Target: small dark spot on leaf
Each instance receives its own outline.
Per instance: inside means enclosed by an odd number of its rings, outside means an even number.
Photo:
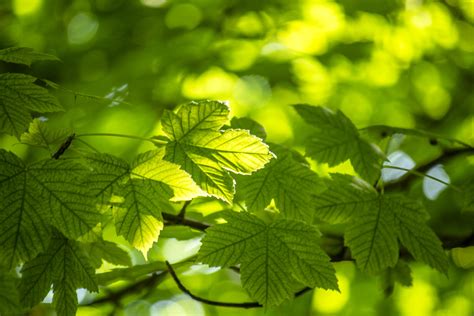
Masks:
[[[438,141],[435,139],[433,138],[429,140],[430,144],[434,146],[438,144]]]
[[[384,138],[388,136],[388,133],[386,131],[382,131],[381,133],[381,137]]]

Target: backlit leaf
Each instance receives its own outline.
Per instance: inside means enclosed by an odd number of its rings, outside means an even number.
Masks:
[[[262,142],[259,138],[249,134],[247,130],[230,129],[219,131],[228,120],[229,109],[225,104],[215,101],[204,101],[197,103],[190,103],[181,107],[177,113],[166,111],[162,118],[163,130],[169,140],[166,149],[165,159],[181,165],[205,191],[212,195],[230,203],[234,193],[234,182],[228,172],[244,174],[249,174],[263,167],[272,157],[267,145]]]

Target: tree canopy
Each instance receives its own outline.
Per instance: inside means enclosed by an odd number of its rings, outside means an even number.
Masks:
[[[474,254],[474,45],[474,10],[469,1],[407,1],[365,2],[321,0],[273,1],[76,0],[72,1],[14,0],[0,4],[0,253],[0,315],[176,315],[471,315],[473,310]]]

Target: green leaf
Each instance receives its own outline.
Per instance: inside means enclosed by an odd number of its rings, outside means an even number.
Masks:
[[[382,287],[386,296],[390,296],[393,292],[395,286],[395,282],[397,282],[404,286],[411,286],[413,281],[411,273],[411,270],[409,266],[405,261],[399,260],[395,267],[391,268],[387,268],[382,277]]]
[[[377,192],[366,183],[357,178],[345,175],[337,174],[331,174],[331,180],[326,180],[325,183],[328,188],[323,193],[319,194],[313,199],[312,204],[316,210],[317,217],[327,222],[334,224],[346,222],[353,216],[357,216],[358,212],[364,211],[375,198]]]
[[[42,160],[27,166],[20,159],[10,152],[0,150],[0,194],[4,197],[0,203],[1,209],[0,216],[5,219],[1,224],[5,230],[0,238],[5,238],[3,246],[8,251],[12,251],[12,262],[23,259],[27,259],[44,248],[49,232],[46,223],[50,223],[70,238],[77,238],[87,233],[95,227],[100,221],[100,214],[95,208],[94,201],[87,188],[80,184],[88,171],[85,167],[71,160]],[[33,254],[26,255],[27,251]]]
[[[6,94],[4,89],[0,85],[0,132],[4,132],[11,135],[15,135],[18,139],[21,134],[25,131],[28,125],[31,120],[31,116],[28,110],[21,104],[20,104],[18,99],[11,95]]]
[[[18,287],[18,279],[4,269],[0,267],[0,315],[15,315],[20,314],[20,305]]]
[[[50,237],[49,223],[54,226],[66,235],[72,238],[77,238],[87,233],[95,227],[100,220],[100,214],[95,209],[92,198],[87,189],[80,184],[87,171],[84,167],[70,160],[43,160],[27,166],[20,159],[10,152],[0,150],[0,208],[0,226],[2,230],[0,237],[1,259],[6,262],[8,267],[13,267],[18,263],[33,257],[40,251],[44,250]]]
[[[474,180],[472,180],[467,183],[463,185],[462,200],[462,210],[466,212],[474,212]]]
[[[397,264],[394,269],[392,269],[393,274],[396,281],[402,285],[407,287],[412,286],[413,279],[411,274],[411,270],[410,267],[407,262],[400,260]]]
[[[52,129],[44,122],[38,119],[34,119],[30,124],[28,132],[21,135],[21,141],[22,143],[47,149],[51,154],[54,150],[50,145],[58,145],[62,143],[66,140],[68,136],[72,134],[72,130],[68,128],[56,129]]]
[[[59,61],[59,59],[55,56],[35,51],[31,48],[23,47],[12,47],[0,50],[0,61],[25,65],[30,66],[33,62],[38,61],[45,61],[49,60],[54,61]]]
[[[425,223],[429,216],[426,212],[421,203],[399,196],[393,196],[389,201],[391,207],[397,220],[398,228],[398,234],[399,238],[402,243],[414,257],[416,260],[424,262],[447,275],[448,269],[448,259],[442,247],[442,244],[436,235]]]
[[[77,308],[77,303],[76,288],[84,288],[90,291],[98,291],[97,282],[94,269],[90,263],[88,258],[79,243],[65,238],[59,234],[55,234],[47,251],[39,255],[34,259],[26,263],[21,270],[22,278],[20,282],[19,289],[21,296],[21,301],[24,306],[31,307],[40,302],[47,294],[53,285],[54,296],[53,299],[53,305],[59,315],[74,315]]]
[[[0,75],[0,130],[18,137],[25,131],[31,121],[31,111],[43,113],[62,111],[63,109],[56,98],[48,92],[48,90],[35,84],[36,78],[29,75],[14,73],[5,73]]]
[[[274,198],[276,206],[285,217],[292,219],[299,219],[312,222],[314,210],[309,206],[312,200],[312,196],[318,192],[323,186],[317,175],[307,166],[302,164],[294,159],[291,151],[282,147],[272,145],[271,149],[278,157],[272,160],[266,167],[249,176],[242,176],[237,178],[237,190],[242,196],[246,203],[248,210],[252,212],[264,210]]]
[[[118,207],[114,207],[114,213],[115,226],[118,234],[123,236],[135,247],[141,251],[146,255],[147,251],[158,238],[160,232],[163,228],[163,220],[160,212],[170,208],[166,202],[167,199],[153,193],[148,186],[150,184],[145,181],[137,180],[131,180],[116,193],[124,197],[124,202]]]
[[[250,133],[262,139],[263,140],[265,140],[267,136],[266,132],[263,126],[257,122],[249,118],[245,117],[240,118],[234,117],[231,120],[231,128],[236,129],[242,129],[249,130]]]
[[[163,160],[164,153],[163,150],[155,150],[146,152],[138,156],[136,160],[131,164],[133,178],[152,180],[154,180],[149,183],[153,183],[156,190],[160,190],[164,192],[169,192],[172,196],[170,201],[186,201],[205,194],[196,184],[188,173],[181,169],[181,167],[173,163]],[[172,192],[168,190],[171,188]]]
[[[4,150],[0,150],[0,261],[9,268],[13,268],[19,263],[32,258],[38,253],[46,249],[50,236],[49,224],[51,217],[45,206],[45,202],[38,189],[27,170],[27,166],[16,156],[12,153]]]
[[[91,263],[95,268],[99,268],[102,264],[102,259],[110,263],[117,265],[128,266],[132,265],[131,259],[127,251],[126,251],[121,248],[116,244],[108,241],[101,240],[99,241],[83,245],[83,248],[88,255],[90,259]]]
[[[82,184],[85,177],[88,173],[87,169],[78,163],[71,160],[55,160],[49,159],[40,161],[31,165],[27,168],[28,180],[36,190],[37,194],[43,198],[52,216],[52,224],[65,235],[71,238],[78,238],[90,232],[101,220],[101,216],[94,203],[94,199],[87,187]]]
[[[378,148],[361,138],[357,129],[351,121],[341,111],[334,112],[326,108],[312,106],[303,104],[299,104],[294,106],[299,115],[309,124],[316,128],[317,132],[313,134],[307,142],[306,147],[306,155],[322,163],[328,163],[330,167],[339,164],[349,159],[355,171],[364,179],[372,183],[376,181],[380,175],[381,163],[384,156]]]
[[[451,250],[451,254],[454,264],[459,267],[466,269],[470,269],[474,267],[474,246],[468,246],[470,247],[458,248],[454,248]]]
[[[104,286],[108,285],[119,280],[124,280],[135,281],[144,275],[150,274],[154,273],[158,271],[166,271],[167,269],[165,262],[159,261],[153,261],[146,264],[136,265],[126,268],[116,268],[110,271],[97,274],[98,281],[99,285]],[[182,262],[174,265],[174,266],[182,264],[189,264],[186,262]]]
[[[397,237],[397,232],[395,227],[396,223],[393,213],[383,197],[380,197],[372,202],[367,202],[367,209],[358,213],[349,223],[345,236],[345,242],[351,250],[352,255],[356,260],[358,265],[361,269],[370,273],[375,273],[386,267],[392,267],[397,263],[399,254],[399,249]]]
[[[213,226],[207,230],[197,259],[212,266],[219,266],[226,267],[240,263],[243,287],[260,303],[266,306],[278,305],[285,300],[292,297],[297,289],[303,285],[328,289],[338,289],[335,271],[329,261],[329,257],[318,247],[319,233],[314,227],[301,222],[282,219],[269,224],[267,224],[255,216],[245,212],[238,213],[229,211],[223,214],[227,224]]]
[[[46,112],[50,112],[63,111],[63,109],[56,98],[48,92],[48,90],[33,83],[38,79],[30,75],[15,73],[5,73],[0,75],[0,87],[6,94],[17,97],[18,102],[23,102],[23,106],[29,110],[43,113]]]
[[[379,195],[369,186],[358,181],[348,181],[347,176],[336,175],[331,181],[326,182],[328,189],[315,197],[316,217],[332,223],[347,223],[345,242],[350,248],[353,256],[356,260],[359,267],[363,270],[371,273],[375,273],[387,267],[393,267],[397,262],[399,252],[398,239],[405,246],[415,259],[424,262],[443,273],[447,273],[448,263],[447,257],[442,248],[439,239],[426,224],[428,215],[420,203],[404,196],[387,194]]]
[[[194,238],[200,237],[204,234],[200,231],[195,230],[187,226],[173,225],[166,225],[160,235],[160,237],[165,238],[175,238],[178,240],[188,240]]]
[[[239,130],[229,129],[222,132],[220,130],[228,119],[229,109],[225,104],[215,101],[203,101],[198,103],[190,103],[181,107],[177,113],[166,111],[163,115],[162,120],[163,130],[169,140],[166,149],[165,159],[181,165],[205,191],[214,196],[230,203],[234,193],[234,182],[228,171],[235,173],[248,174],[262,168],[273,156],[266,145],[262,141],[245,130]]]
[[[158,238],[163,225],[163,220],[161,215],[162,211],[173,212],[174,208],[170,205],[170,200],[175,201],[188,200],[203,194],[192,180],[190,176],[176,165],[162,159],[164,153],[163,150],[155,150],[139,155],[132,164],[108,154],[91,154],[85,158],[94,171],[86,183],[102,203],[108,203],[113,195],[120,196],[122,200],[114,205],[114,217],[117,233],[124,236],[132,245],[146,254],[148,250]]]

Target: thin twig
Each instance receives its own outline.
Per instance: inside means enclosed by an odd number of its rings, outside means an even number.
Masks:
[[[456,186],[450,183],[444,181],[440,179],[424,173],[419,172],[415,170],[405,168],[396,166],[387,165],[383,165],[383,168],[393,169],[398,170],[405,171],[409,173],[412,173],[417,176],[422,178],[425,177],[445,185],[452,188],[457,191],[462,192],[462,190]]]
[[[390,188],[392,190],[398,188],[403,188],[406,186],[416,177],[415,172],[423,174],[427,172],[436,165],[444,163],[449,160],[458,156],[466,154],[474,154],[474,148],[470,147],[471,148],[463,148],[454,150],[446,151],[442,154],[436,158],[424,164],[417,167],[418,168],[412,169],[412,173],[408,173],[401,177],[399,181],[388,183],[386,184],[386,188]]]
[[[112,292],[108,295],[100,298],[85,305],[98,305],[103,304],[112,303],[116,305],[119,304],[122,299],[126,296],[134,294],[145,289],[150,289],[154,288],[157,284],[163,280],[167,274],[167,271],[163,271],[159,273],[154,273],[148,277],[144,279],[134,283],[116,292]]]
[[[165,142],[160,140],[144,137],[139,136],[122,134],[114,133],[82,133],[84,134],[79,134],[75,137],[84,137],[95,136],[112,137],[116,137],[133,139],[142,141],[146,141],[150,142],[154,144],[163,144],[167,142]]]
[[[192,293],[182,284],[171,265],[167,260],[166,264],[168,268],[168,271],[172,277],[176,284],[180,290],[188,295],[195,300],[209,305],[219,306],[223,307],[242,308],[259,308],[263,306],[257,302],[232,303],[230,302],[222,302],[210,300],[197,296]]]
[[[187,207],[190,205],[191,201],[192,200],[187,200],[189,201],[185,201],[178,215],[177,214],[178,222],[180,224],[185,220],[185,216]]]
[[[82,139],[78,138],[75,139],[75,140],[80,142],[84,144],[86,146],[92,150],[96,153],[100,153],[100,151],[93,146],[91,145],[87,142]]]

